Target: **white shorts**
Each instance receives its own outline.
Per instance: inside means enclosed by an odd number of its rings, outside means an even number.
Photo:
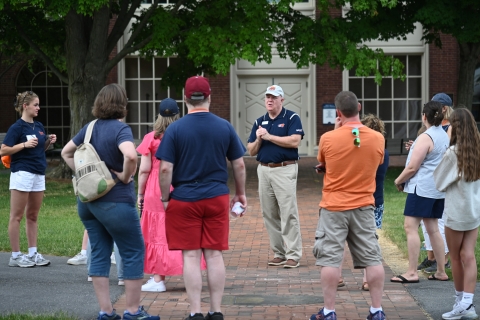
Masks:
[[[10,176],[10,183],[9,190],[16,190],[26,192],[39,192],[45,190],[45,175],[34,174],[24,171],[19,171],[15,172],[12,172]]]

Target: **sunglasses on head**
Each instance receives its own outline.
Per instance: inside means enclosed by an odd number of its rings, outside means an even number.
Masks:
[[[352,133],[355,137],[353,141],[353,143],[356,147],[360,147],[360,143],[359,130],[358,128],[353,128],[352,131]]]

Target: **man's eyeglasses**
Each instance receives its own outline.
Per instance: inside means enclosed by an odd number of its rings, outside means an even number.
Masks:
[[[352,131],[352,133],[355,137],[353,141],[353,143],[356,147],[360,147],[360,143],[359,130],[358,128],[353,128]]]

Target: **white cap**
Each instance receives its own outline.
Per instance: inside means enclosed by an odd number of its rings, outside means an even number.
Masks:
[[[265,95],[269,94],[272,95],[276,96],[280,96],[284,97],[284,92],[282,88],[280,86],[276,85],[272,85],[267,88]]]

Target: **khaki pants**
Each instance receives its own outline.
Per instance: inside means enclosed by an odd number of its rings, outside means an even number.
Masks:
[[[270,240],[270,245],[274,253],[274,257],[290,259],[298,261],[302,258],[302,243],[298,210],[296,196],[296,191],[298,168],[298,163],[286,166],[272,168],[265,166],[259,165],[257,171],[259,182],[259,194],[263,218]]]

